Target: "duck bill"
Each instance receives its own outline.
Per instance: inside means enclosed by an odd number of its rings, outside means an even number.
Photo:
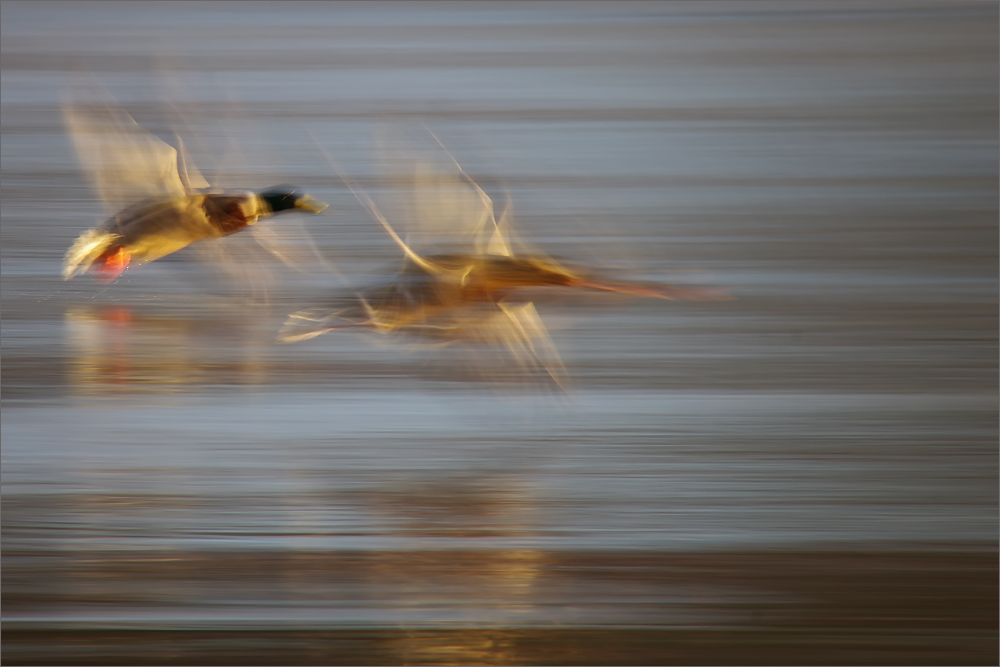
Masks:
[[[295,201],[295,207],[316,214],[321,213],[328,208],[328,204],[320,201],[308,195],[304,195]]]
[[[621,293],[630,295],[668,300],[690,300],[694,301],[711,300],[729,300],[733,297],[726,294],[723,290],[712,288],[665,286],[667,285],[649,285],[603,281],[584,281],[575,282],[576,287]]]

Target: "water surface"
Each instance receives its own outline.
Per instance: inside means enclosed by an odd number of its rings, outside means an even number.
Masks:
[[[741,662],[704,646],[733,646],[766,662],[971,662],[996,653],[997,427],[997,9],[989,4],[675,4],[29,3],[3,3],[2,251],[4,654],[19,662],[246,662],[246,629],[276,629],[260,650],[331,664],[602,662],[568,649],[586,640],[573,634],[516,635],[515,628],[618,628],[603,643],[635,663]],[[286,314],[393,270],[399,252],[338,177],[329,157],[397,217],[406,214],[382,187],[401,150],[389,140],[400,132],[433,153],[425,125],[498,201],[509,191],[522,236],[553,254],[625,270],[641,280],[724,287],[734,301],[686,302],[540,294],[536,302],[573,380],[567,393],[482,349],[407,347],[350,331],[292,346],[273,340]],[[60,103],[80,81],[92,82],[165,140],[179,123],[205,175],[222,185],[254,188],[292,181],[332,205],[324,217],[282,218],[273,225],[304,249],[307,236],[331,266],[294,274],[239,236],[221,243],[236,270],[227,277],[205,261],[221,256],[194,248],[130,272],[113,285],[60,280],[62,255],[76,236],[103,216],[63,129]],[[181,629],[238,634],[170,635],[193,652],[170,653],[156,633]],[[749,635],[690,635],[778,627],[767,648]]]

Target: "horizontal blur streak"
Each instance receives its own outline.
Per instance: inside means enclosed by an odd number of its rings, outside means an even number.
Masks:
[[[998,10],[987,3],[235,3],[2,3],[0,302],[2,310],[2,522],[3,664],[860,664],[992,664],[997,649]],[[213,187],[257,190],[289,182],[331,205],[320,215],[287,213],[248,233],[200,243],[128,271],[112,285],[60,276],[65,249],[107,216],[63,126],[67,93],[79,86],[120,106],[159,141],[183,146]],[[446,231],[484,208],[472,181],[491,198],[499,224],[510,203],[514,257],[547,257],[620,285],[718,289],[731,300],[673,301],[605,291],[531,287],[500,337],[491,320],[473,318],[466,340],[345,328],[290,345],[276,341],[290,315],[399,282],[403,250],[372,214],[376,209],[420,257],[450,252]],[[451,170],[449,180],[413,169],[422,159]],[[565,367],[566,392],[552,385],[553,358]]]
[[[510,551],[203,553],[155,551],[134,555],[109,552],[83,552],[51,559],[40,568],[37,553],[12,551],[7,557],[7,577],[21,582],[5,591],[5,606],[16,611],[18,621],[5,624],[5,656],[31,664],[33,642],[51,642],[47,655],[68,664],[121,664],[134,657],[137,645],[147,651],[143,661],[170,664],[238,662],[249,664],[654,664],[769,664],[793,659],[803,664],[852,664],[872,649],[872,637],[883,638],[878,653],[886,664],[935,664],[944,650],[953,664],[974,663],[996,644],[996,551],[905,551],[879,549],[851,552],[752,551],[739,553],[558,552]],[[382,605],[396,609],[406,630],[373,627],[363,610]],[[59,616],[39,616],[24,591],[44,590],[63,611]],[[427,620],[444,616],[462,630],[443,630]],[[328,621],[342,617],[352,629],[332,630]],[[81,624],[78,609],[96,615]],[[187,632],[165,634],[164,624]]]

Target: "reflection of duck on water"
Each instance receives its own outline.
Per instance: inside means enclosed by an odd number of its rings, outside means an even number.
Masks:
[[[385,334],[398,333],[440,337],[446,341],[473,340],[507,348],[524,368],[544,370],[560,385],[565,381],[565,371],[549,335],[526,291],[535,288],[567,287],[608,291],[655,298],[697,300],[725,298],[716,290],[609,281],[590,270],[571,268],[538,252],[515,257],[509,235],[509,205],[497,220],[492,202],[483,190],[458,167],[461,178],[448,183],[439,175],[430,180],[449,195],[476,199],[479,209],[472,214],[472,233],[464,229],[464,236],[472,241],[474,251],[421,255],[401,239],[370,200],[360,193],[359,197],[404,252],[404,263],[392,282],[359,291],[331,308],[314,308],[291,314],[278,337],[283,343],[309,339],[335,329],[361,327]],[[469,212],[478,207],[448,203],[447,208]],[[417,183],[417,190],[426,192],[429,182]]]
[[[175,392],[210,383],[214,385],[260,385],[267,377],[266,360],[254,340],[243,331],[229,327],[225,318],[206,318],[201,314],[185,315],[159,308],[135,308],[125,305],[80,304],[68,308],[64,321],[68,355],[66,361],[67,379],[72,391],[81,394],[102,394],[119,391],[130,394]]]
[[[209,190],[209,185],[186,156],[182,145],[180,152],[144,130],[127,113],[107,108],[100,111],[68,106],[65,110],[66,123],[80,160],[87,170],[97,191],[106,205],[116,212],[100,226],[82,234],[65,255],[63,274],[66,280],[92,269],[107,281],[115,280],[131,263],[154,261],[200,240],[220,238],[243,230],[276,213],[297,209],[320,213],[326,205],[291,187],[277,187],[257,192],[221,192]]]

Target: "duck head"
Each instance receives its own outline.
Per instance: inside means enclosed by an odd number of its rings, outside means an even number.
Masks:
[[[328,205],[291,186],[278,186],[257,192],[258,196],[270,209],[274,213],[295,209],[299,209],[318,214],[327,209]]]

